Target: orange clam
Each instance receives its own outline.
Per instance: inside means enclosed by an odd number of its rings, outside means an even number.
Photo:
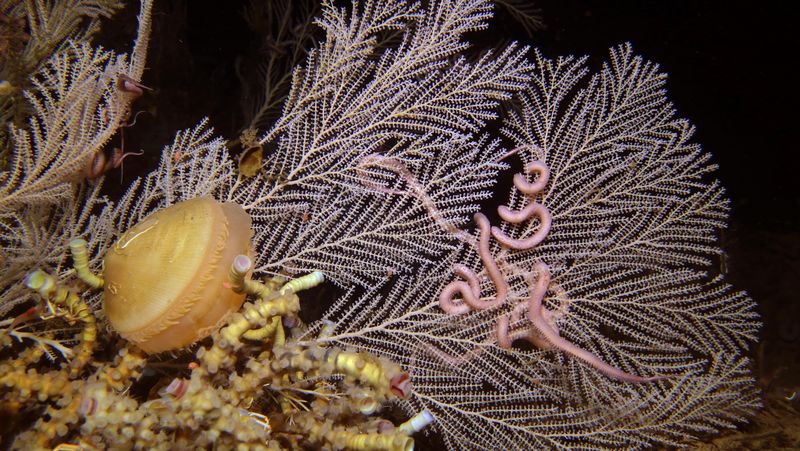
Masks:
[[[114,329],[148,353],[156,353],[185,347],[209,335],[221,325],[229,314],[238,310],[244,301],[245,293],[235,293],[227,283],[230,266],[235,256],[242,254],[251,255],[251,218],[240,206],[230,203],[221,203],[211,198],[204,197],[181,202],[152,214],[127,231],[109,250],[104,261],[103,310]]]

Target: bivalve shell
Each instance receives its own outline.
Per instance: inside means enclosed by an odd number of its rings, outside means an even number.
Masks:
[[[114,329],[148,353],[156,353],[185,347],[207,336],[224,323],[227,315],[238,310],[243,302],[244,295],[233,292],[227,283],[230,265],[236,255],[251,254],[250,245],[252,234],[250,217],[240,206],[203,197],[181,202],[152,214],[127,231],[106,255],[104,262],[104,286],[103,307],[106,315]]]

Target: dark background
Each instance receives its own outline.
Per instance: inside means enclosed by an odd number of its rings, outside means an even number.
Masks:
[[[800,178],[794,158],[798,150],[793,134],[797,125],[797,75],[789,66],[796,64],[798,18],[788,2],[670,1],[640,0],[597,2],[573,0],[544,0],[535,2],[546,28],[530,37],[499,8],[490,33],[478,33],[471,39],[486,47],[512,38],[539,47],[547,57],[570,54],[590,56],[589,64],[596,68],[606,59],[609,47],[630,41],[636,53],[657,63],[669,76],[667,88],[679,116],[689,119],[696,127],[695,141],[701,143],[719,166],[718,175],[731,197],[731,226],[721,237],[729,279],[736,287],[746,290],[759,304],[764,320],[761,343],[753,348],[754,371],[764,392],[767,409],[797,416],[797,405],[779,400],[800,386],[797,374],[800,366],[800,309],[796,301],[800,287],[800,223],[797,212],[800,205]],[[234,139],[243,123],[240,107],[240,83],[234,71],[235,60],[251,54],[257,37],[247,29],[241,15],[244,1],[216,2],[195,0],[157,2],[154,17],[154,30],[144,83],[155,90],[138,101],[136,106],[147,111],[126,134],[126,150],[145,149],[146,155],[126,164],[124,183],[111,176],[106,183],[109,193],[121,192],[133,176],[155,167],[162,147],[171,142],[176,130],[194,126],[204,116],[210,116],[212,125],[228,139]],[[111,20],[98,40],[108,46],[121,51],[129,51],[138,5],[131,6]],[[743,430],[754,433],[759,421]]]
[[[765,409],[737,434],[715,440],[716,449],[800,449],[797,397],[788,400],[800,387],[800,221],[800,176],[797,161],[798,144],[793,136],[798,118],[797,73],[795,69],[798,47],[797,31],[798,14],[785,2],[671,1],[640,0],[601,2],[548,0],[538,2],[547,28],[533,39],[546,55],[590,55],[592,62],[602,62],[608,47],[630,41],[636,53],[657,63],[669,76],[666,88],[679,116],[689,119],[696,128],[695,140],[713,155],[713,161],[719,165],[718,175],[731,198],[730,227],[720,236],[729,280],[736,288],[746,290],[758,304],[763,320],[760,341],[752,348],[754,374],[763,393]]]
[[[732,206],[730,228],[722,235],[722,247],[727,253],[728,278],[737,287],[745,290],[759,303],[764,322],[759,359],[768,367],[758,370],[769,373],[787,365],[797,374],[800,319],[797,299],[800,288],[800,176],[796,162],[798,146],[793,137],[797,119],[797,72],[789,67],[796,64],[798,45],[796,30],[798,16],[786,2],[659,1],[652,0],[600,2],[551,0],[538,2],[546,27],[533,41],[549,56],[568,54],[587,55],[597,64],[606,57],[608,47],[627,41],[632,43],[635,52],[657,63],[669,76],[666,88],[679,116],[689,119],[696,127],[695,138],[719,165],[718,175],[729,194]],[[800,383],[795,375],[794,388]]]

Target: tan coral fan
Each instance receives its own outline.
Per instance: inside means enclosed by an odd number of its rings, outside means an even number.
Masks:
[[[174,205],[150,215],[126,232],[107,254],[104,263],[105,286],[103,300],[103,308],[113,327],[125,338],[135,343],[148,353],[160,352],[187,346],[208,335],[232,312],[238,310],[244,299],[244,295],[235,293],[224,285],[230,265],[237,254],[250,254],[251,219],[239,205],[218,202],[210,198],[197,198]]]

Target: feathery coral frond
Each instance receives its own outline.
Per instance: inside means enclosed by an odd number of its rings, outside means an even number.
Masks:
[[[706,156],[691,140],[691,126],[676,117],[663,89],[663,76],[654,65],[634,56],[629,46],[612,49],[610,62],[587,81],[584,59],[564,58],[552,61],[537,53],[535,79],[521,95],[521,109],[509,117],[505,133],[519,145],[524,162],[539,161],[549,166],[549,180],[543,191],[528,195],[514,188],[508,204],[512,211],[522,209],[534,199],[547,209],[553,220],[545,239],[533,248],[517,250],[494,244],[489,249],[507,286],[507,299],[498,307],[458,314],[443,313],[438,295],[445,289],[441,275],[459,261],[476,270],[482,299],[494,299],[496,284],[477,264],[476,255],[454,253],[440,263],[423,267],[415,276],[399,280],[387,294],[385,289],[338,301],[326,314],[327,340],[387,356],[408,368],[416,389],[407,411],[430,410],[448,446],[455,449],[595,447],[599,448],[644,447],[657,443],[676,447],[700,433],[716,431],[748,416],[759,403],[743,352],[756,336],[759,323],[752,300],[719,277],[708,278],[710,259],[717,254],[716,236],[727,220],[727,202]],[[551,279],[543,300],[546,318],[556,335],[631,375],[669,375],[654,382],[634,383],[618,381],[556,348],[504,347],[499,338],[499,319],[510,313],[509,336],[522,338],[533,332],[527,318],[512,315],[533,295],[528,284],[542,262],[549,266]],[[499,229],[512,238],[527,238],[543,226],[539,219],[504,225]]]

